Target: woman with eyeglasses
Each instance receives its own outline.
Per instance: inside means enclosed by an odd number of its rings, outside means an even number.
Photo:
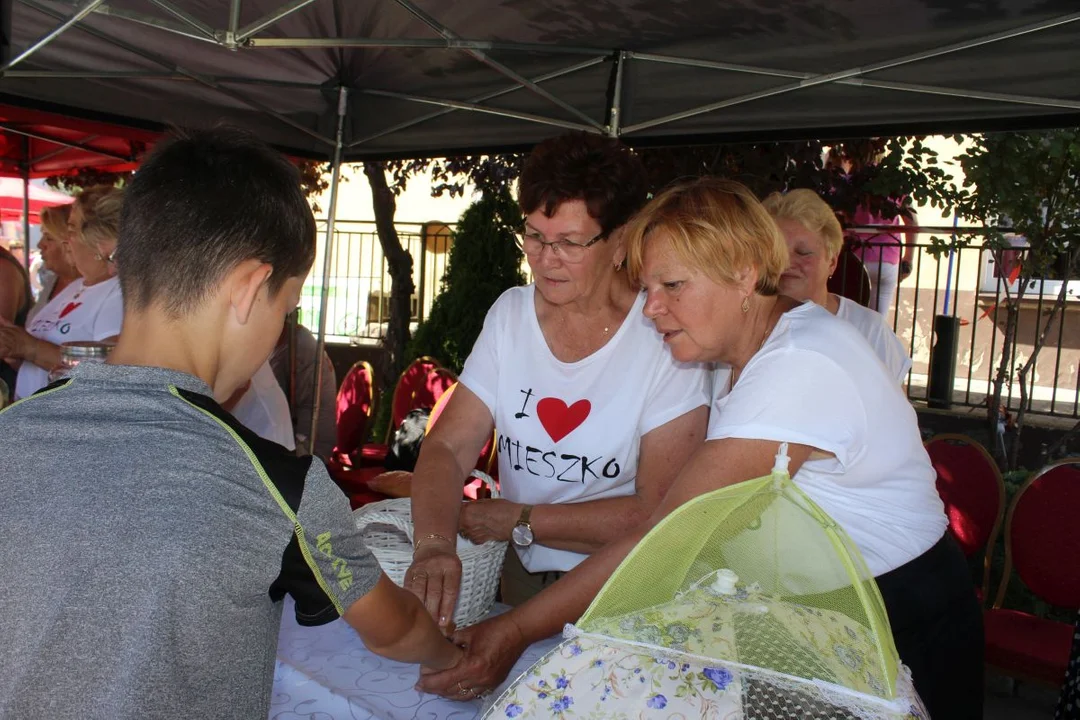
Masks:
[[[48,384],[49,372],[61,364],[61,344],[73,341],[107,341],[119,335],[123,316],[121,290],[112,258],[116,248],[123,194],[119,188],[101,185],[85,189],[75,200],[69,217],[66,244],[76,268],[83,276],[74,280],[36,314],[25,330],[15,326],[0,326],[0,356],[21,360],[14,394],[15,400],[27,397]]]
[[[534,283],[506,291],[488,312],[483,329],[465,365],[458,389],[423,445],[413,479],[412,507],[417,545],[405,585],[422,598],[435,619],[445,626],[453,614],[462,575],[454,543],[458,533],[476,543],[494,540],[511,542],[503,572],[502,600],[512,605],[522,602],[651,514],[685,460],[702,442],[706,426],[709,378],[705,367],[673,361],[661,338],[642,315],[643,295],[627,278],[622,228],[647,199],[647,181],[641,160],[617,140],[576,132],[545,141],[531,152],[519,181],[519,203],[524,216],[519,242],[532,272]],[[461,504],[462,483],[495,428],[502,498]]]

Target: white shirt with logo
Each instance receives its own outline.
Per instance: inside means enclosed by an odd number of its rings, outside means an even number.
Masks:
[[[247,390],[232,409],[231,413],[241,423],[261,437],[283,446],[289,450],[295,450],[295,436],[287,397],[278,382],[268,360],[256,371]]]
[[[796,443],[822,451],[828,455],[806,461],[791,479],[844,529],[862,553],[874,577],[894,569],[925,553],[943,536],[948,522],[936,486],[936,473],[923,446],[916,414],[892,371],[885,368],[856,328],[811,302],[784,313],[759,351],[749,360],[732,390],[714,401],[706,440],[734,438]]]
[[[123,318],[122,296],[119,281],[116,276],[90,286],[85,286],[81,277],[69,284],[35,315],[26,328],[30,335],[57,345],[73,341],[102,341],[119,335]],[[18,372],[15,394],[16,399],[27,397],[48,384],[48,371],[29,362],[23,362]]]
[[[643,316],[644,293],[637,298],[622,325],[602,348],[578,362],[564,363],[553,357],[540,327],[535,311],[535,285],[508,289],[489,310],[482,330],[459,380],[483,401],[493,416],[498,436],[499,476],[503,498],[531,505],[584,502],[634,493],[641,436],[709,402],[710,372],[702,365],[677,363],[651,322]],[[530,548],[516,548],[524,566],[531,572],[570,570],[587,556],[544,546],[542,536]]]
[[[839,297],[839,306],[836,316],[853,325],[863,336],[891,374],[902,383],[910,370],[912,363],[901,341],[887,324],[881,314],[844,297]]]

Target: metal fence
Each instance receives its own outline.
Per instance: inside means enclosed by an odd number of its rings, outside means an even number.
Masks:
[[[1006,283],[1015,292],[1018,288],[1010,279],[1011,271],[1022,258],[1023,248],[1004,253],[1005,268],[998,267],[991,252],[981,247],[966,247],[935,257],[930,251],[930,234],[947,235],[953,228],[920,228],[911,275],[899,283],[882,315],[902,340],[914,362],[905,386],[912,401],[927,401],[929,367],[935,315],[956,317],[960,324],[951,397],[953,405],[970,407],[985,406],[998,367],[1005,324]],[[1057,317],[1029,380],[1028,409],[1032,413],[1080,418],[1080,279],[1043,278],[1033,281],[1026,290],[1014,343],[1019,363],[1029,357],[1036,333],[1042,331],[1046,316],[1064,282],[1069,296],[1065,310]],[[373,222],[337,221],[329,287],[327,333],[330,343],[372,343],[385,335],[389,311],[390,279]],[[414,258],[412,329],[430,312],[446,269],[453,225],[441,223],[400,223],[396,226],[403,246]],[[304,288],[301,304],[302,323],[317,328],[321,288],[319,272],[313,272]],[[1018,409],[1020,398],[1013,367],[1003,393],[1003,403],[1012,410]],[[868,262],[871,291],[881,286],[886,269],[878,269]],[[321,249],[314,268],[321,268]]]
[[[1006,321],[1006,302],[1010,294],[1015,299],[1019,290],[1016,272],[1026,250],[1020,245],[1001,254],[997,263],[993,253],[979,243],[934,257],[928,236],[948,234],[951,228],[920,228],[913,258],[911,275],[899,284],[882,315],[903,342],[914,362],[907,379],[907,393],[913,401],[927,401],[935,315],[954,317],[960,325],[955,358],[955,375],[951,390],[951,404],[969,407],[985,406],[999,366]],[[1065,307],[1054,320],[1027,384],[1027,409],[1031,413],[1080,418],[1080,278],[1044,277],[1029,281],[1021,302],[1016,332],[1012,340],[1015,359],[1002,393],[1002,404],[1011,410],[1018,410],[1021,398],[1015,368],[1030,357],[1037,335],[1043,331],[1063,283],[1067,293]],[[886,283],[888,270],[869,260],[866,269],[873,290]]]
[[[358,343],[377,340],[385,335],[389,316],[391,279],[374,223],[369,221],[336,220],[328,294],[326,334],[329,342]],[[401,244],[413,259],[413,281],[415,288],[411,304],[411,326],[413,330],[424,320],[441,288],[452,240],[453,223],[395,223]],[[324,244],[320,242],[313,270],[303,288],[300,307],[301,322],[313,330],[318,327],[322,289],[321,276]],[[325,234],[325,221],[319,221],[320,238]]]

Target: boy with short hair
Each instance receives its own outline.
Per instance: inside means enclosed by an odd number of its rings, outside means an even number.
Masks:
[[[296,457],[249,431],[218,406],[267,359],[296,300],[315,253],[315,224],[293,166],[250,134],[219,128],[182,137],[157,148],[127,187],[117,258],[124,299],[124,327],[108,364],[80,364],[69,377],[1,413],[0,542],[6,553],[0,568],[0,635],[0,718],[265,718],[268,714],[282,598],[292,594],[301,624],[322,624],[341,616],[355,628],[371,650],[394,659],[442,668],[456,664],[461,652],[444,638],[417,598],[389,582],[359,538],[346,499],[318,460]]]

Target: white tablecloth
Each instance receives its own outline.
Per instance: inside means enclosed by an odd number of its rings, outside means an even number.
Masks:
[[[482,701],[458,702],[415,691],[414,686],[418,679],[418,667],[381,658],[368,650],[351,627],[341,620],[317,627],[302,627],[296,624],[292,599],[286,597],[280,633],[269,720],[469,720],[478,716]],[[559,642],[561,637],[553,637],[529,647],[506,680],[507,685]],[[496,606],[492,614],[505,611],[507,606]]]

